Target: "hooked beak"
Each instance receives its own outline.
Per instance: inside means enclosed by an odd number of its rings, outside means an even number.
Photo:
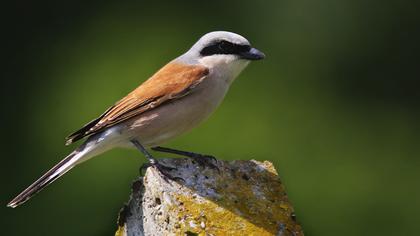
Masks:
[[[251,48],[248,52],[244,52],[239,55],[241,59],[252,60],[260,60],[265,58],[265,54],[262,52],[255,48]]]

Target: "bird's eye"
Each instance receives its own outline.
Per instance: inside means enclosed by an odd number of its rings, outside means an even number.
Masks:
[[[223,52],[228,53],[230,52],[232,48],[232,44],[225,41],[221,41],[218,45],[219,49]]]

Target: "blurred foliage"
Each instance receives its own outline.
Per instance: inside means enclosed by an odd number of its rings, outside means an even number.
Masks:
[[[95,117],[170,60],[185,51],[204,33],[215,30],[229,30],[243,35],[267,55],[266,61],[252,63],[235,82],[221,107],[205,124],[166,146],[212,154],[227,159],[248,159],[269,160],[274,162],[286,186],[297,215],[307,235],[417,235],[420,230],[420,187],[420,141],[419,45],[420,41],[418,3],[403,1],[324,0],[223,1],[206,2],[190,1],[121,1],[110,3],[99,1],[16,1],[13,6],[3,6],[3,24],[2,103],[1,122],[2,126],[1,205],[5,206],[8,201],[74,148],[63,146],[65,136]],[[138,175],[138,168],[145,158],[133,150],[113,150],[76,168],[23,206],[14,210],[0,207],[2,230],[3,235],[112,235],[115,229],[118,210],[127,199],[131,181]]]

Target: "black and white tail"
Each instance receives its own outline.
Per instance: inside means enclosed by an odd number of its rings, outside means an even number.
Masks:
[[[28,200],[37,193],[60,177],[79,163],[86,153],[77,149],[57,164],[51,169],[17,196],[6,206],[14,208],[22,204]]]

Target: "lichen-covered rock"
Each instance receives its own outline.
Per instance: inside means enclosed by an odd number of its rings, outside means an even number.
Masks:
[[[148,168],[144,177],[134,182],[131,197],[127,205],[122,209],[119,219],[119,227],[116,236],[159,235],[297,235],[303,235],[302,229],[296,221],[293,208],[288,200],[285,190],[271,162],[245,161],[235,161],[229,162],[221,161],[213,162],[219,169],[214,169],[201,166],[190,159],[176,159],[162,159],[163,165],[177,167],[169,173],[174,177],[178,177],[184,180],[167,180],[154,168]]]

